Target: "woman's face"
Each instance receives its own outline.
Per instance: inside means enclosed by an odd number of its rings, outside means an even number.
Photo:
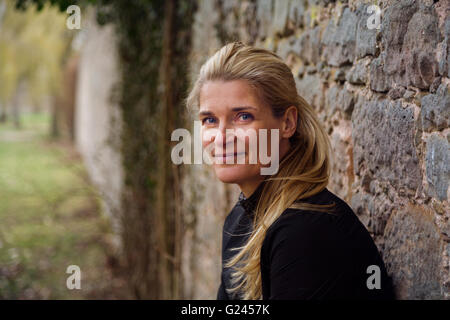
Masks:
[[[263,178],[261,174],[261,168],[270,166],[265,160],[261,161],[260,155],[263,151],[272,161],[278,152],[278,160],[289,148],[289,138],[293,133],[286,135],[286,116],[279,118],[273,116],[271,108],[261,101],[252,87],[244,80],[235,80],[231,81],[208,81],[202,87],[200,93],[200,104],[199,117],[202,124],[202,144],[204,149],[209,151],[217,177],[224,183],[237,183],[246,196],[245,188],[251,193]],[[260,141],[260,129],[267,129],[267,139]],[[278,138],[271,129],[278,129]]]

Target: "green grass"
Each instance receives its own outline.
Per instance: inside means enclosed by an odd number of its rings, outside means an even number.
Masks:
[[[11,124],[0,124],[0,299],[81,299],[92,296],[92,288],[106,286],[108,279],[105,270],[105,242],[111,235],[108,221],[100,213],[100,205],[94,190],[86,181],[86,173],[79,158],[68,155],[68,147],[45,139],[48,131],[49,116],[45,114],[30,114],[22,116],[22,129],[16,131]],[[69,290],[66,286],[67,273],[66,268],[70,265],[79,265],[82,274],[81,290]],[[20,139],[22,132],[28,132],[28,139]],[[29,132],[33,132],[32,139],[29,138]],[[9,138],[2,141],[2,135]]]
[[[36,134],[36,138],[43,135],[46,135],[49,130],[49,126],[51,119],[50,114],[43,112],[39,112],[37,113],[25,113],[20,116],[20,128],[17,130],[14,125],[12,121],[8,121],[5,123],[0,123],[0,134],[5,131],[9,131],[12,130],[16,131],[21,131],[25,130],[32,131]]]

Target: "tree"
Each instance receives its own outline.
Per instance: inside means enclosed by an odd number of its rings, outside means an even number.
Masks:
[[[61,80],[61,66],[70,44],[71,36],[65,26],[65,16],[50,6],[46,6],[40,11],[33,10],[19,11],[15,10],[11,2],[0,0],[0,19],[1,23],[0,32],[0,85],[0,106],[2,106],[0,117],[5,117],[7,105],[11,107],[10,113],[18,115],[16,100],[20,90],[26,82],[32,104],[39,105],[42,99],[59,93]],[[18,116],[14,122],[18,123]]]

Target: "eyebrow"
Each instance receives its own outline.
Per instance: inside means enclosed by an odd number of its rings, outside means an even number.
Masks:
[[[231,111],[236,112],[237,112],[249,109],[257,110],[258,109],[252,106],[239,106],[231,109]],[[199,112],[199,116],[206,116],[213,115],[213,112],[206,110],[205,111],[201,111]]]

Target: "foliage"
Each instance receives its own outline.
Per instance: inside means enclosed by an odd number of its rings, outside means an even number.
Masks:
[[[32,10],[22,12],[13,9],[12,4],[6,1],[6,11],[0,27],[0,84],[0,103],[5,104],[11,100],[21,80],[27,81],[31,100],[37,104],[42,97],[49,96],[60,90],[62,60],[70,42],[70,35],[66,34],[65,16],[53,8],[46,7],[37,13]]]
[[[42,10],[48,2],[52,6],[57,6],[61,12],[65,11],[71,5],[77,5],[84,6],[88,4],[93,4],[97,3],[97,0],[16,0],[15,5],[17,9],[24,10],[28,8],[29,6],[34,5],[38,11]]]
[[[187,91],[188,57],[190,50],[190,30],[195,9],[195,1],[145,0],[126,1],[122,0],[101,0],[99,4],[98,18],[100,23],[113,23],[117,34],[122,75],[118,97],[123,119],[122,136],[122,153],[126,187],[123,197],[123,243],[130,272],[130,284],[138,298],[168,299],[178,297],[181,291],[180,282],[180,251],[178,247],[181,242],[180,231],[176,226],[180,213],[174,206],[178,186],[174,177],[177,170],[173,169],[169,157],[168,142],[170,135],[170,128],[182,125],[184,112],[183,99]],[[174,7],[174,13],[169,9],[171,2]]]

